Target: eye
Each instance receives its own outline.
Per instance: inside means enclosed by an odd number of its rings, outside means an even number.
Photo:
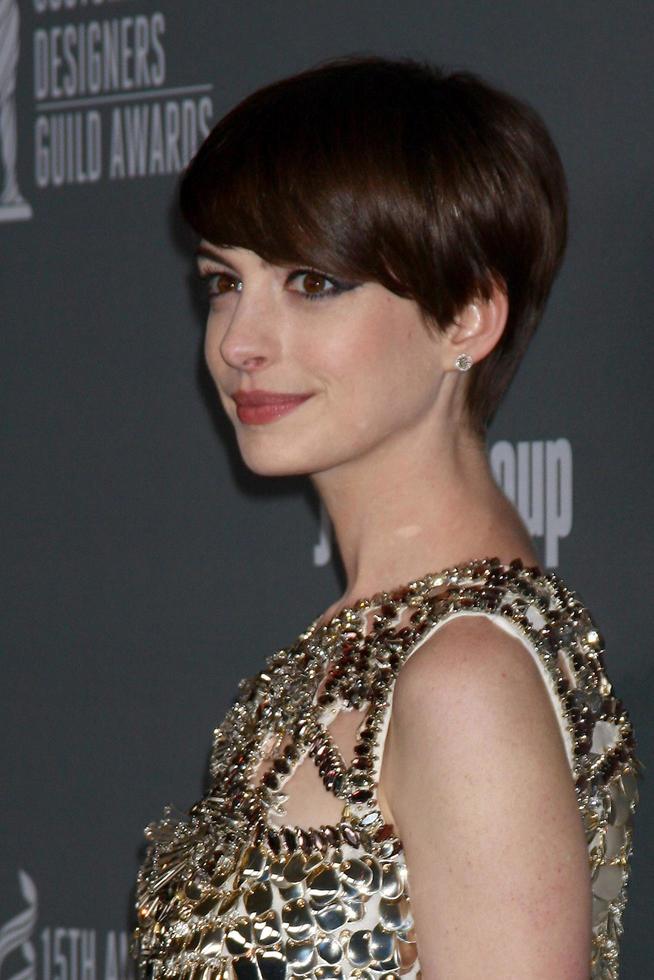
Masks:
[[[207,268],[199,270],[199,277],[206,285],[208,295],[210,299],[224,294],[230,292],[240,292],[242,289],[242,282],[234,275],[225,271]]]
[[[289,277],[288,282],[299,283],[300,288],[291,290],[298,292],[306,299],[315,300],[338,294],[353,288],[358,284],[338,280],[333,277],[314,269],[302,269],[294,271]]]

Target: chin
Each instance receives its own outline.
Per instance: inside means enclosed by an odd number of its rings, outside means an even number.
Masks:
[[[240,433],[237,441],[243,462],[250,471],[261,476],[310,476],[332,468],[344,462],[348,454],[342,449],[340,455],[333,446],[332,451],[324,451],[318,444],[318,438],[307,439],[307,434],[302,438],[293,439],[290,435],[283,439],[267,440],[249,439],[245,433]]]
[[[239,448],[243,462],[250,471],[258,475],[273,477],[307,475],[312,471],[311,466],[307,464],[309,455],[290,451],[290,447],[286,446],[280,451],[276,451],[270,446],[252,446],[244,444],[246,440],[239,440]]]
[[[309,471],[304,468],[294,467],[281,461],[274,463],[267,461],[258,461],[254,462],[248,459],[243,458],[244,463],[251,472],[262,477],[273,477],[296,476],[307,475]]]

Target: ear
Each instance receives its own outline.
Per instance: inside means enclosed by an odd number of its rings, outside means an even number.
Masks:
[[[474,364],[479,362],[496,346],[502,335],[508,314],[508,300],[506,294],[498,285],[493,285],[491,297],[487,300],[477,298],[466,305],[454,319],[443,336],[441,350],[443,360],[442,367],[444,371],[456,370],[455,361],[458,355],[466,353],[471,356]]]

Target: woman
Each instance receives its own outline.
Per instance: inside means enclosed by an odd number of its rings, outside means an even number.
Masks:
[[[177,978],[373,977],[407,975],[442,980],[616,977],[636,784],[632,728],[602,668],[600,635],[581,601],[552,573],[544,575],[523,521],[493,480],[483,443],[486,430],[541,316],[566,243],[566,188],[560,159],[542,122],[533,110],[468,73],[445,74],[428,65],[370,57],[341,59],[261,89],[232,110],[212,131],[183,175],[182,212],[201,238],[196,261],[210,293],[204,355],[247,467],[262,475],[308,474],[328,509],[347,576],[346,593],[290,647],[269,657],[260,675],[242,683],[238,699],[214,737],[210,790],[184,820],[165,819],[149,827],[150,849],[138,879],[136,953],[143,972]]]

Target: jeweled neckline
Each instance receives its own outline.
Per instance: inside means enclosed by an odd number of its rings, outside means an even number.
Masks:
[[[498,556],[486,556],[450,566],[436,572],[430,572],[419,578],[387,590],[377,592],[369,597],[361,597],[351,604],[342,607],[329,619],[322,622],[322,614],[315,618],[301,637],[308,638],[319,631],[325,631],[345,625],[361,612],[378,607],[389,601],[397,600],[412,594],[418,595],[426,593],[432,589],[447,584],[456,584],[461,578],[476,577],[491,569],[495,569],[508,572],[525,572],[538,577],[543,576],[544,572],[539,565],[525,565],[521,558],[517,557],[506,563],[501,562]]]

